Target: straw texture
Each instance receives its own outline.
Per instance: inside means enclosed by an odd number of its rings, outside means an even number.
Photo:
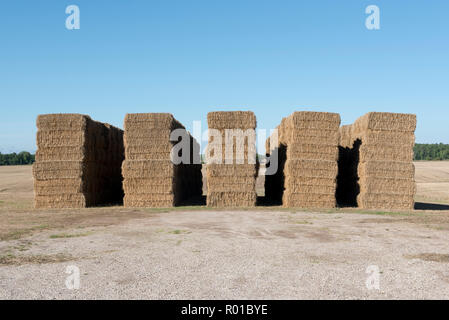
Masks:
[[[416,116],[412,114],[404,114],[371,112],[356,120],[354,124],[341,127],[340,132],[340,147],[350,152],[357,146],[356,154],[345,164],[347,177],[341,181],[357,181],[357,190],[358,194],[356,200],[358,207],[370,209],[413,209],[416,189],[414,177],[413,148],[415,141]]]
[[[49,114],[37,116],[37,144],[36,161],[33,166],[33,171],[36,208],[78,208],[120,202],[123,197],[121,172],[120,170],[124,155],[123,140],[123,131],[110,125],[94,121],[89,116],[77,114]]]
[[[278,127],[278,142],[275,146],[269,141],[273,141],[271,137],[267,140],[266,147],[267,156],[272,156],[274,151],[278,153],[278,169],[276,174],[265,176],[265,196],[272,201],[282,201],[282,206],[287,207],[332,208],[336,206],[335,196],[336,186],[336,179],[338,172],[338,149],[340,116],[334,113],[314,112],[296,112],[283,119]]]
[[[126,114],[124,124],[125,160],[122,166],[124,195],[124,207],[172,207],[179,204],[183,199],[202,194],[202,185],[201,164],[193,164],[193,152],[199,152],[198,144],[185,129],[170,113],[145,113],[141,114]],[[171,153],[176,141],[170,141],[170,135],[174,129],[183,129],[190,139],[190,158],[189,163],[174,164],[171,157]]]
[[[256,205],[257,200],[256,189],[255,189],[258,170],[258,165],[256,157],[255,138],[256,118],[253,112],[245,111],[238,111],[234,112],[208,112],[209,143],[206,153],[207,195],[207,206],[214,207],[252,207]],[[217,137],[213,136],[212,130],[219,134],[221,141],[214,141]],[[221,158],[216,158],[214,152],[221,152]],[[211,149],[212,144],[216,146],[216,150]]]

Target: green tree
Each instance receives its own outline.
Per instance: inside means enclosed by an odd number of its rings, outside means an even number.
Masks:
[[[29,152],[23,151],[19,153],[4,154],[0,153],[0,165],[26,165],[34,163],[35,159],[35,155],[30,154]]]

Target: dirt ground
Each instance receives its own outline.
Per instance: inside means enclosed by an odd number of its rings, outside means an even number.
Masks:
[[[213,210],[200,206],[180,207],[173,209],[126,209],[122,207],[91,208],[78,210],[32,210],[33,188],[30,166],[14,167],[0,167],[0,299],[252,299],[449,299],[449,162],[416,162],[417,196],[417,210],[405,212],[364,211],[356,209],[312,210],[286,209],[278,207],[263,207],[246,210]],[[79,289],[68,287],[65,282],[75,269],[79,271]],[[373,279],[378,280],[378,288],[365,284]]]

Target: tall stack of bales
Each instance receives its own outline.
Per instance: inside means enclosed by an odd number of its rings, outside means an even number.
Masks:
[[[112,126],[91,120],[89,116],[77,114],[51,114],[47,115],[39,115],[37,119],[37,144],[36,161],[33,166],[33,170],[36,208],[78,208],[103,204],[120,203],[123,198],[121,168],[124,155],[123,138],[123,131]]]
[[[267,156],[272,156],[275,150],[278,154],[278,170],[275,175],[267,176],[265,185],[267,197],[273,200],[282,201],[283,206],[290,207],[329,208],[335,207],[336,178],[338,171],[338,148],[340,116],[334,113],[312,112],[295,112],[288,117],[283,119],[278,128],[278,143],[274,144],[267,140]]]
[[[256,181],[258,170],[258,164],[256,155],[255,140],[256,117],[253,112],[235,111],[237,112],[208,112],[209,143],[208,148],[206,172],[207,178],[207,205],[213,207],[250,207],[255,206],[257,201],[256,186]],[[214,140],[213,130],[221,137],[221,146]],[[221,152],[221,157],[212,159],[215,155],[209,153]],[[219,148],[211,151],[210,145],[212,144]]]
[[[353,162],[348,164],[352,169],[347,171],[353,173],[346,180],[356,179],[358,183],[358,194],[354,195],[357,205],[362,208],[373,209],[414,209],[414,197],[416,190],[414,178],[413,151],[415,140],[414,132],[416,128],[416,115],[406,114],[371,112],[357,119],[355,123],[341,128],[340,147],[349,150],[356,150],[356,155],[351,158]]]
[[[196,141],[172,115],[167,113],[143,113],[141,114],[127,114],[124,122],[125,160],[122,167],[124,193],[124,206],[129,207],[171,207],[177,205],[183,200],[191,196],[202,196],[202,186],[201,163],[194,163],[194,158],[199,158],[199,147]],[[190,154],[189,163],[176,164],[172,161],[171,152],[177,141],[170,141],[170,135],[175,129],[180,129],[189,140]]]

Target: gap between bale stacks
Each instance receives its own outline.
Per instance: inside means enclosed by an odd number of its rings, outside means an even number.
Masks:
[[[281,123],[277,128],[278,140],[271,136],[266,143],[266,152],[271,161],[276,161],[273,157],[277,155],[277,163],[278,168],[274,175],[265,175],[265,194],[268,201],[275,204],[281,204],[285,207],[324,208],[332,208],[336,206],[335,196],[336,186],[336,179],[338,171],[338,149],[340,118],[339,114],[320,112],[295,112],[288,117],[282,119]]]
[[[371,112],[359,118],[351,125],[340,127],[340,157],[339,164],[340,170],[338,180],[337,199],[340,206],[356,206],[367,209],[413,209],[416,190],[414,177],[413,148],[415,141],[414,132],[416,128],[416,115],[407,114]]]
[[[123,131],[110,125],[94,121],[88,115],[74,114],[49,114],[47,115],[39,115],[37,119],[37,144],[36,161],[33,165],[33,171],[36,208],[80,208],[90,206],[121,203],[123,198],[121,171],[121,165],[124,156],[123,139]]]
[[[143,113],[139,114],[126,114],[124,124],[125,160],[122,166],[124,195],[124,207],[172,207],[179,204],[188,197],[202,196],[202,186],[201,163],[194,163],[194,160],[199,159],[199,145],[185,129],[170,113]],[[189,163],[173,164],[171,156],[172,149],[178,141],[169,141],[172,130],[180,129],[189,141],[190,155]]]
[[[258,172],[258,164],[256,155],[255,140],[256,117],[253,112],[247,111],[235,111],[233,112],[212,112],[208,113],[209,142],[206,154],[207,196],[207,206],[214,207],[253,207],[257,204],[256,184],[256,180]],[[218,138],[218,142],[213,140]]]

